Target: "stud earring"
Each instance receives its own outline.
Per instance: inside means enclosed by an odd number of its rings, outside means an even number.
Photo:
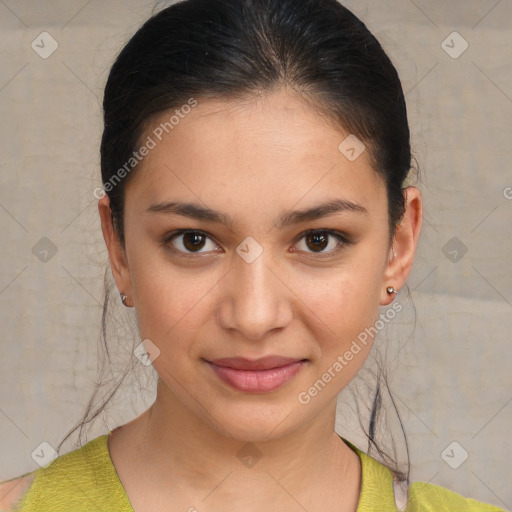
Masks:
[[[390,286],[386,288],[386,290],[389,295],[391,295],[395,294],[395,296],[398,292],[394,287]]]
[[[122,302],[125,307],[128,307],[126,303],[127,299],[127,296],[125,294],[121,294],[121,298]]]

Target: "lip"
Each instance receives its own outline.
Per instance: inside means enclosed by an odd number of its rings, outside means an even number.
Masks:
[[[237,390],[250,393],[261,393],[273,391],[279,388],[292,379],[306,363],[306,359],[301,359],[278,356],[268,356],[255,360],[251,360],[244,358],[224,358],[211,360],[206,362],[221,380]]]

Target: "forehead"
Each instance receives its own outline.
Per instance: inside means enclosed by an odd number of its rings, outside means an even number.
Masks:
[[[249,207],[270,209],[285,203],[295,204],[300,201],[316,201],[328,194],[379,208],[386,205],[385,188],[382,178],[371,168],[369,151],[363,151],[357,159],[349,159],[342,143],[352,134],[344,131],[293,91],[281,89],[272,93],[234,100],[197,98],[197,106],[163,112],[154,117],[147,126],[142,140],[153,139],[154,146],[138,167],[137,171],[127,185],[127,192],[154,203],[176,198],[195,198],[220,207],[227,200]]]

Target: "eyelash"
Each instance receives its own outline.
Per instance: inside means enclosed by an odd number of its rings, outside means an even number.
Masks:
[[[295,238],[293,242],[294,244],[311,235],[322,234],[334,237],[338,242],[338,246],[333,250],[326,252],[307,252],[319,258],[335,256],[347,246],[355,243],[346,236],[335,230],[323,229],[311,229],[302,233]],[[191,229],[186,230],[178,230],[169,234],[163,239],[162,244],[173,252],[178,253],[181,257],[190,258],[195,258],[204,253],[198,252],[194,253],[190,252],[187,253],[179,250],[170,245],[174,239],[186,234],[194,234],[203,236],[213,241],[213,238],[207,233],[203,231]]]

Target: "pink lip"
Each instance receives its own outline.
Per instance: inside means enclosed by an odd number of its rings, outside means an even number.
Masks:
[[[240,391],[256,393],[269,392],[277,389],[294,377],[305,363],[304,359],[300,360],[278,356],[270,356],[255,360],[250,360],[243,358],[225,358],[206,361],[220,379],[234,388]]]

